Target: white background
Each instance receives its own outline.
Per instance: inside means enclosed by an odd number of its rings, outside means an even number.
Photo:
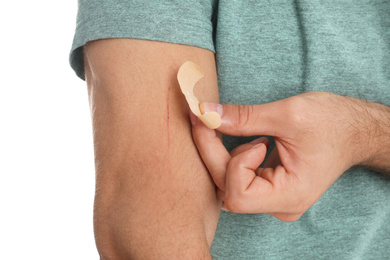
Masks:
[[[2,1],[0,5],[0,143],[0,259],[98,259],[93,236],[92,218],[94,187],[94,177],[92,131],[85,82],[77,78],[68,63],[68,56],[75,27],[77,8],[77,0],[55,1],[51,0]]]

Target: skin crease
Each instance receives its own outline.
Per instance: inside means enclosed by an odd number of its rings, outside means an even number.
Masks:
[[[102,259],[211,259],[209,248],[213,239],[222,203],[217,199],[215,185],[199,155],[192,138],[187,105],[178,85],[176,75],[179,68],[185,61],[191,60],[202,66],[205,76],[197,85],[197,96],[202,100],[218,102],[218,90],[214,54],[210,51],[194,47],[159,42],[125,39],[96,40],[85,46],[85,61],[86,77],[93,124],[96,172],[96,188],[94,212],[94,226],[96,245]]]
[[[240,213],[267,213],[283,221],[295,221],[320,198],[323,193],[349,168],[358,166],[370,168],[385,174],[390,174],[390,108],[384,105],[325,92],[311,92],[263,105],[223,105],[202,103],[201,107],[203,111],[218,111],[222,116],[222,124],[218,131],[227,135],[246,136],[265,135],[274,136],[277,149],[272,152],[271,159],[263,168],[258,168],[264,159],[268,143],[265,138],[238,147],[229,154],[216,136],[216,132],[207,128],[192,116],[193,132],[194,140],[203,159],[219,189],[219,197],[224,200],[224,208],[229,211]]]

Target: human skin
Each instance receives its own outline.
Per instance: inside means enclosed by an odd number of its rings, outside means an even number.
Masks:
[[[384,105],[350,97],[341,96],[326,92],[310,92],[271,103],[260,105],[225,105],[201,103],[202,112],[217,111],[222,117],[222,125],[216,130],[227,135],[242,136],[269,135],[274,137],[277,150],[273,151],[274,164],[258,168],[264,159],[269,141],[264,138],[239,146],[230,155],[216,136],[216,131],[208,129],[192,115],[193,135],[199,151],[215,182],[219,189],[219,197],[224,199],[223,209],[238,213],[267,213],[283,221],[295,221],[320,198],[323,193],[347,170],[352,167],[366,167],[385,174],[390,174],[390,108]]]
[[[222,203],[216,198],[216,187],[199,155],[191,135],[191,127],[188,117],[188,106],[180,90],[176,77],[179,67],[187,60],[193,61],[203,69],[205,76],[197,85],[195,92],[199,99],[218,103],[218,90],[214,55],[211,51],[194,47],[158,42],[128,39],[95,40],[85,46],[85,67],[89,98],[93,122],[96,174],[96,188],[94,212],[94,227],[96,243],[101,259],[211,259],[209,250],[215,231]]]

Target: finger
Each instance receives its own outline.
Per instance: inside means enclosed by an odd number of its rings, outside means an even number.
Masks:
[[[223,202],[225,197],[225,192],[220,189],[217,189],[217,198],[221,201]]]
[[[277,166],[274,170],[273,168],[255,169],[264,158],[266,150],[263,144],[263,151],[256,146],[252,149],[243,152],[232,158],[228,166],[225,195],[224,208],[230,211],[238,213],[274,213],[282,219],[284,217],[283,213],[294,214],[301,213],[296,211],[297,199],[295,193],[293,192],[296,181],[293,180],[293,175],[286,173],[284,166]]]
[[[218,130],[220,132],[228,135],[237,136],[248,136],[261,135],[278,136],[279,131],[283,128],[283,122],[278,115],[282,109],[280,106],[281,102],[280,101],[259,105],[236,105],[208,103],[200,103],[200,108],[202,113],[211,112],[218,112],[222,119],[222,123]]]
[[[283,165],[282,164],[279,156],[277,147],[275,146],[268,156],[266,161],[265,162],[263,167],[266,168],[274,168],[279,165]]]
[[[266,152],[266,145],[261,143],[254,146],[253,148],[243,152],[232,158],[230,162],[229,162],[226,179],[226,186],[224,207],[228,210],[235,212],[249,213],[255,208],[252,202],[258,199],[253,197],[248,197],[247,189],[256,178],[258,178],[255,172],[264,159]],[[263,181],[268,183],[264,185],[270,185],[266,180],[262,179]]]
[[[233,158],[234,157],[243,152],[247,150],[251,149],[256,145],[261,143],[265,144],[267,149],[268,149],[269,145],[270,145],[269,141],[266,137],[262,137],[253,140],[250,142],[239,146],[232,150],[230,154]],[[225,192],[221,191],[222,192],[217,195],[219,195],[218,198],[223,201],[225,196]],[[225,210],[226,210],[223,203],[222,205],[222,209]]]
[[[297,190],[299,190],[299,184],[292,174],[287,173],[285,168],[280,165],[275,168],[265,168],[259,171],[258,172],[258,177],[254,178],[247,190],[247,196],[250,197],[257,198],[258,203],[252,206],[256,210],[253,212],[262,213],[270,213],[281,214],[278,216],[283,216],[283,214],[298,214],[296,206],[299,205],[299,200],[303,199],[298,196]],[[265,182],[269,184],[269,186],[264,186]]]
[[[274,171],[274,168],[258,168],[260,169],[256,170],[256,175],[271,182],[271,184],[273,179],[272,179]]]
[[[192,127],[192,132],[195,143],[198,149],[200,155],[202,159],[209,171],[215,183],[220,190],[225,190],[225,184],[226,172],[228,163],[231,158],[230,154],[228,152],[217,135],[215,130],[212,130],[208,128],[201,122],[190,112]]]
[[[248,143],[246,143],[235,148],[230,152],[230,155],[233,157],[237,155],[242,152],[247,150],[250,149],[257,144],[262,143],[264,143],[266,146],[268,148],[270,144],[267,138],[265,137],[262,137],[255,139]]]

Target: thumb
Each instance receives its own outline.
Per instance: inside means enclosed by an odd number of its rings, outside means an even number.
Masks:
[[[217,130],[224,134],[235,136],[246,136],[263,135],[276,136],[276,130],[281,126],[277,124],[277,109],[273,103],[258,105],[240,105],[220,104],[203,102],[199,104],[202,114],[213,111],[218,113],[221,116],[222,122],[221,126]]]

